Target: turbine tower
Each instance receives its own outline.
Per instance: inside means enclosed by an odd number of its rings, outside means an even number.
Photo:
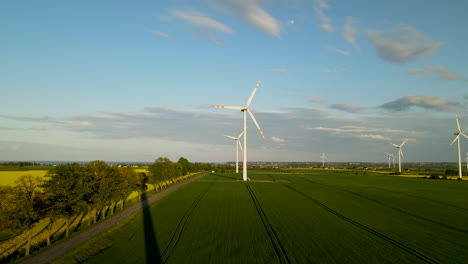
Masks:
[[[466,158],[465,159],[467,162],[467,171],[468,169],[468,151],[466,154]]]
[[[322,166],[324,169],[324,162],[327,157],[326,157],[324,153],[323,152],[321,156],[322,162]]]
[[[458,149],[458,156],[459,174],[459,180],[463,179],[462,178],[462,173],[461,160],[460,139],[460,135],[465,136],[463,137],[468,138],[461,130],[460,125],[458,120],[458,116],[456,116],[457,129],[459,130],[453,134],[457,136],[455,138],[452,142],[451,145],[457,141]]]
[[[391,168],[391,159],[393,154],[386,153],[388,157],[388,168]]]
[[[232,136],[226,135],[224,135],[224,136],[235,140],[236,144],[236,173],[238,173],[238,155],[239,147],[243,152],[242,147],[242,146],[239,140],[241,136],[242,136],[244,132],[241,132],[237,138]]]
[[[212,107],[219,108],[224,108],[228,109],[239,110],[243,112],[243,123],[244,127],[243,134],[244,139],[243,164],[243,180],[246,181],[248,180],[247,173],[247,119],[247,113],[249,114],[252,120],[258,129],[264,139],[264,135],[251,111],[250,112],[249,107],[256,92],[259,86],[260,82],[261,81],[258,81],[252,93],[247,102],[246,106],[214,106]]]
[[[392,152],[391,156],[393,159],[393,169],[395,169],[395,161],[396,157]]]
[[[393,143],[389,143],[394,146],[398,149],[398,153],[399,169],[399,173],[401,173],[401,160],[403,157],[402,147],[408,140],[409,139],[405,139],[400,145],[397,145]]]

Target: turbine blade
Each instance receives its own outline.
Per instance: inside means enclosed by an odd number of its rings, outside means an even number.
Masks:
[[[255,88],[254,89],[252,93],[247,102],[247,103],[246,107],[248,108],[250,106],[251,102],[252,101],[255,94],[259,86],[260,82],[261,81],[258,81]]]
[[[230,136],[226,135],[222,135],[224,136],[232,139],[237,140],[237,138]]]
[[[460,133],[461,131],[460,124],[459,123],[458,116],[456,116],[457,128]]]
[[[400,147],[400,146],[393,143],[389,143],[392,145],[398,148]]]
[[[468,138],[468,136],[463,133],[460,131],[460,135],[465,136],[463,137]]]
[[[239,134],[238,139],[240,139],[244,133],[244,131],[243,131]]]
[[[240,141],[236,141],[238,142],[238,145],[241,151],[243,151],[242,147],[242,143],[241,145]]]
[[[215,108],[223,108],[237,110],[241,110],[245,109],[245,107],[233,106],[212,106]]]
[[[259,131],[263,138],[265,138],[263,132],[257,122],[254,116],[251,111],[247,109],[247,111],[251,117],[253,121],[257,127]]]
[[[459,140],[459,135],[457,135],[450,145],[454,145],[452,144],[456,142],[455,141]]]
[[[409,140],[407,139],[405,139],[400,146],[401,147]]]
[[[404,159],[404,157],[402,149],[401,148],[399,149],[401,156],[401,158]]]

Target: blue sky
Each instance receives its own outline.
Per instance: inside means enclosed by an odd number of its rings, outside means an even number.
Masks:
[[[166,1],[1,1],[0,6],[0,83],[2,98],[0,106],[0,160],[59,160],[152,161],[161,155],[175,160],[182,156],[192,161],[230,162],[235,159],[235,144],[222,134],[237,136],[242,131],[242,113],[232,110],[212,108],[213,105],[244,105],[258,80],[262,81],[250,108],[266,135],[263,140],[249,119],[248,141],[250,161],[319,161],[323,151],[330,161],[386,161],[386,152],[397,152],[390,144],[410,139],[404,148],[405,161],[456,161],[456,147],[449,145],[456,130],[455,115],[459,116],[462,129],[468,132],[468,56],[466,50],[468,37],[466,33],[468,1],[430,1],[254,0],[215,0],[195,1]],[[468,139],[462,141],[462,153],[468,151]]]

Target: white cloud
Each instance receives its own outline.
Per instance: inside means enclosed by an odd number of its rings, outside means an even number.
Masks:
[[[153,34],[167,39],[172,39],[170,40],[174,39],[173,37],[166,33],[158,31],[150,30],[147,31]]]
[[[441,79],[450,80],[455,80],[462,79],[462,77],[458,74],[451,71],[447,68],[441,65],[436,66],[428,65],[421,69],[410,69],[403,72],[403,73],[411,75],[433,75],[437,76]]]
[[[346,56],[350,56],[351,54],[349,52],[341,50],[342,49],[335,48],[331,48],[331,50],[339,54]]]
[[[378,56],[385,60],[394,63],[402,63],[411,60],[419,60],[431,56],[438,51],[438,48],[447,42],[435,42],[431,40],[424,34],[415,30],[414,28],[409,25],[399,25],[392,29],[380,31],[374,30],[369,30],[363,31],[374,45]]]
[[[407,110],[412,107],[418,107],[429,110],[442,111],[447,111],[454,107],[458,105],[458,103],[449,101],[445,99],[439,97],[431,96],[427,96],[411,94],[412,95],[407,95],[390,102],[387,102],[379,107],[392,111],[402,111]]]
[[[343,27],[343,36],[345,40],[359,50],[360,48],[356,41],[356,34],[358,31],[358,29],[353,26],[356,22],[356,20],[354,17],[348,16],[346,19],[345,25]]]
[[[309,100],[309,102],[313,103],[324,104],[328,102],[328,100],[327,99],[316,96],[315,97],[311,97]]]
[[[351,113],[357,113],[362,111],[366,108],[360,107],[359,107],[347,104],[339,103],[334,104],[330,105],[330,109],[331,108],[344,111]]]
[[[255,27],[257,29],[262,32],[272,36],[279,37],[281,29],[280,28],[279,23],[275,18],[262,8],[258,0],[206,0],[210,3],[233,15]]]
[[[78,122],[69,124],[73,127],[90,127],[94,125],[92,122],[84,121],[82,122]]]
[[[382,135],[374,134],[361,134],[357,136],[360,138],[367,139],[384,140],[389,140],[391,139]]]
[[[185,21],[189,23],[194,26],[218,31],[231,34],[233,33],[232,29],[225,25],[197,11],[193,10],[172,10],[171,13],[173,16]]]
[[[325,16],[325,11],[329,8],[328,1],[329,0],[314,0],[313,2],[313,6],[315,14],[318,20],[321,22],[320,27],[325,30],[329,32],[334,31],[335,28],[329,23],[331,23],[331,19],[326,15]]]
[[[282,143],[287,142],[285,141],[287,140],[276,137],[273,137],[271,138],[274,142],[278,142]]]

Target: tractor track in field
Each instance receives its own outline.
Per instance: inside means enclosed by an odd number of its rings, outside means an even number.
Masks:
[[[254,204],[263,224],[271,243],[274,250],[278,259],[279,263],[289,263],[289,260],[287,255],[277,235],[269,221],[258,200],[255,194],[249,185],[245,185],[252,199]]]
[[[305,193],[285,184],[284,186],[301,195],[308,199],[322,208],[345,221],[373,235],[397,247],[422,261],[426,263],[438,263],[437,261],[395,240],[377,231],[351,219],[345,216],[325,205]]]
[[[324,186],[345,192],[359,197],[378,204],[388,208],[417,219],[435,224],[445,228],[465,234],[468,234],[468,230],[465,230],[451,225],[438,222],[410,212],[390,205],[383,203],[378,200],[365,196],[356,192],[334,186],[312,181],[307,179],[303,179],[306,181],[310,183],[316,184]]]
[[[161,255],[162,263],[166,263],[169,259],[171,256],[173,251],[177,245],[181,237],[187,223],[187,222],[194,210],[198,205],[201,200],[208,191],[213,184],[214,183],[211,183],[202,191],[192,203],[191,205],[186,211],[180,220],[174,233],[165,249],[163,251]]]

